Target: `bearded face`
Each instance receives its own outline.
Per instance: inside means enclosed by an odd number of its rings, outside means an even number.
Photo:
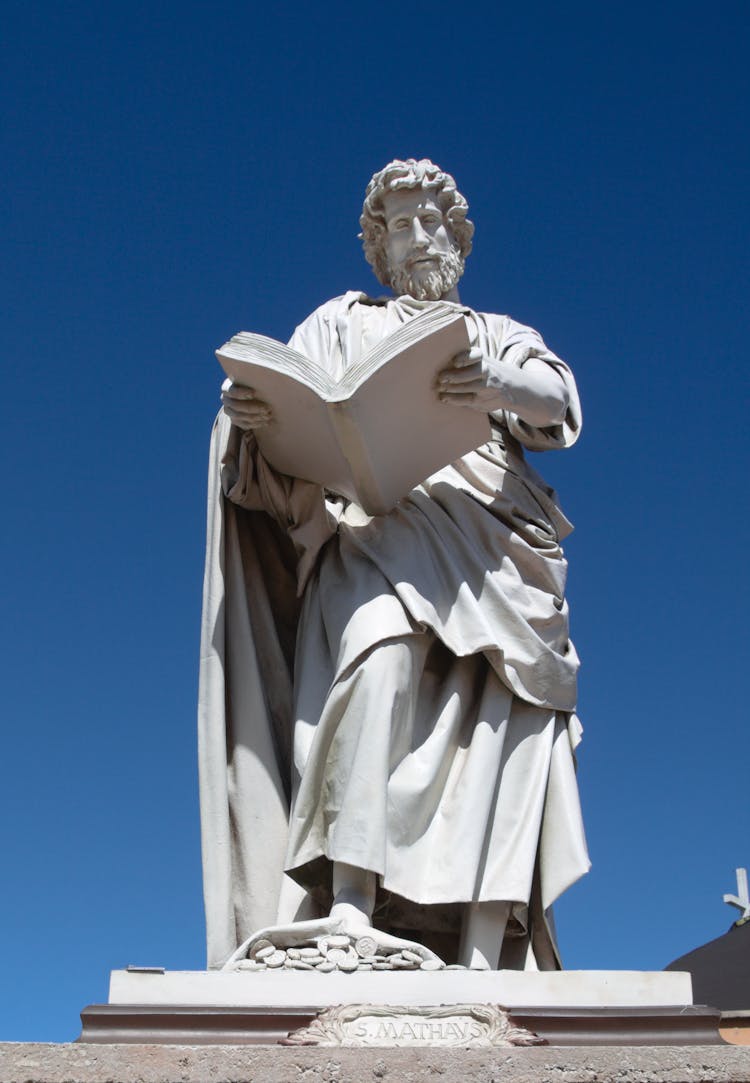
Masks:
[[[452,247],[448,252],[425,256],[425,252],[419,251],[414,253],[398,266],[390,268],[390,285],[397,296],[406,294],[418,300],[438,300],[447,295],[457,283],[464,271],[464,260],[460,255],[456,248]]]
[[[407,294],[419,300],[437,300],[449,294],[454,288],[463,271],[464,263],[449,222],[444,216],[436,195],[429,190],[419,187],[395,189],[386,193],[383,200],[385,230],[383,247],[389,282],[396,295]]]

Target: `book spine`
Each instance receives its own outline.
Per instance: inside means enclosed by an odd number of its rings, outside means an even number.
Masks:
[[[350,468],[356,488],[357,503],[370,515],[382,514],[389,510],[376,481],[376,475],[366,448],[362,440],[350,399],[343,401],[328,402],[328,410],[340,449]]]

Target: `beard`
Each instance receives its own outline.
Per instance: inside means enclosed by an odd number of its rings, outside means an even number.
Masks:
[[[422,301],[426,300],[433,301],[439,300],[455,286],[464,271],[464,260],[456,249],[452,248],[449,252],[437,256],[437,265],[422,265],[408,261],[390,271],[390,285],[397,297],[406,293],[413,298]]]

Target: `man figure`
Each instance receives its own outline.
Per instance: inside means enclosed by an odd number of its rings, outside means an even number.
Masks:
[[[550,903],[589,868],[573,766],[580,728],[574,713],[577,658],[568,636],[561,540],[570,530],[553,493],[525,461],[522,448],[541,450],[572,445],[580,430],[578,398],[571,373],[534,332],[505,317],[473,312],[460,304],[457,288],[474,230],[453,178],[426,160],[393,161],[369,182],[361,221],[366,258],[395,296],[375,301],[354,292],[324,304],[297,329],[289,344],[338,377],[374,344],[430,304],[449,305],[466,315],[473,347],[444,370],[435,390],[447,409],[481,409],[492,421],[492,441],[428,478],[385,516],[369,517],[359,507],[304,481],[280,476],[259,455],[252,431],[270,421],[270,409],[249,390],[225,384],[217,432],[206,580],[201,715],[202,814],[210,963],[217,966],[259,927],[322,913],[354,937],[376,925],[378,944],[388,947],[388,933],[414,939],[467,966],[558,967]],[[301,608],[289,587],[295,576]]]

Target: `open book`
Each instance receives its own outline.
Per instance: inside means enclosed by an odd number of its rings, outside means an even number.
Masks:
[[[271,408],[274,420],[256,431],[259,448],[270,464],[282,473],[312,481],[359,504],[370,515],[385,513],[413,488],[442,467],[490,439],[488,415],[439,400],[435,380],[455,355],[470,346],[465,316],[445,306],[430,306],[386,337],[355,364],[336,382],[316,363],[291,348],[264,336],[241,331],[215,353],[233,383],[252,388]]]

